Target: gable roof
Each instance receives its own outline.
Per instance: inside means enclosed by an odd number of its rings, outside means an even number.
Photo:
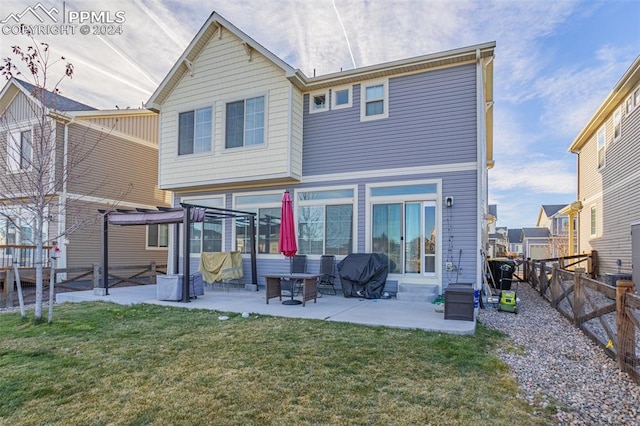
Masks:
[[[509,243],[517,244],[522,242],[522,229],[518,228],[519,229],[508,229],[508,239]]]
[[[90,106],[58,94],[40,88],[27,82],[13,77],[5,85],[0,93],[0,114],[3,114],[18,93],[22,93],[37,103],[43,102],[45,107],[50,110],[62,112],[83,111],[95,111],[96,109]],[[43,92],[41,96],[36,94],[41,90]]]
[[[490,42],[453,50],[349,70],[311,78],[307,77],[301,70],[293,68],[214,11],[210,16],[147,102],[146,107],[157,112],[173,89],[178,83],[184,74],[188,72],[192,62],[204,48],[209,40],[220,31],[227,30],[242,40],[246,50],[253,49],[268,59],[276,66],[283,70],[286,78],[300,90],[307,91],[319,89],[402,73],[443,66],[461,62],[475,61],[481,58],[492,58],[496,42]],[[493,62],[489,60],[485,67],[486,76],[485,93],[485,101],[489,107],[493,102]]]
[[[542,205],[542,208],[547,217],[550,217],[557,213],[567,205],[568,204],[564,204],[560,205]]]
[[[533,228],[522,228],[522,235],[523,239],[528,238],[549,238],[551,234],[549,229],[545,227],[535,227]]]
[[[58,94],[46,90],[41,89],[36,86],[22,80],[15,78],[13,78],[17,84],[21,85],[26,90],[27,90],[30,96],[39,100],[42,101],[47,108],[63,112],[97,110],[95,108]],[[41,90],[45,93],[41,97],[35,94]]]
[[[640,81],[640,55],[638,55],[631,65],[615,86],[613,89],[583,128],[571,144],[568,151],[572,153],[579,153],[582,148],[594,133],[605,121],[631,91]]]

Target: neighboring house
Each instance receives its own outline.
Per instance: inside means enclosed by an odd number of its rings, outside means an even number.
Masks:
[[[578,218],[578,245],[580,254],[597,250],[599,274],[620,272],[630,274],[632,270],[632,224],[640,223],[640,140],[640,56],[638,56],[576,137],[569,148],[570,152],[577,154],[578,172],[577,200],[566,209],[567,213]]]
[[[528,228],[522,228],[522,234],[521,234],[523,257],[526,259],[546,259],[551,258],[550,239],[551,234],[549,229],[545,227],[532,227]]]
[[[508,231],[506,227],[497,227],[495,233],[489,234],[489,246],[488,257],[504,257],[507,255],[508,239],[507,235]]]
[[[173,205],[183,202],[258,213],[259,222],[257,244],[259,285],[264,285],[262,274],[288,271],[290,262],[277,251],[281,201],[285,188],[291,192],[297,228],[298,253],[308,255],[308,270],[317,273],[321,254],[336,255],[338,261],[350,253],[379,252],[388,255],[391,264],[388,285],[407,283],[437,286],[441,290],[450,281],[481,282],[480,255],[486,228],[488,168],[492,166],[493,63],[494,42],[311,78],[296,70],[214,12],[208,19],[147,103],[147,107],[160,113],[159,188],[174,191]],[[197,264],[201,251],[249,251],[246,223],[211,221],[192,230],[191,249],[193,266]],[[445,272],[445,265],[455,265],[456,273]]]
[[[3,179],[4,185],[0,190],[5,196],[17,197],[20,192],[8,184],[24,182],[35,175],[29,164],[35,149],[42,144],[35,143],[35,138],[43,132],[51,132],[56,166],[51,182],[65,183],[54,191],[53,198],[56,208],[49,212],[44,234],[45,239],[54,239],[61,251],[58,255],[57,267],[88,267],[102,260],[101,229],[101,216],[97,209],[119,208],[128,209],[168,206],[168,196],[157,188],[157,114],[147,110],[127,110],[101,111],[51,92],[44,92],[44,96],[34,96],[36,87],[18,79],[10,79],[0,93],[0,146],[3,153],[0,163],[0,173],[21,175],[20,179]],[[139,227],[115,229],[109,235],[112,265],[136,265],[153,261],[167,263],[167,233],[166,229]],[[0,245],[11,244],[33,245],[34,217],[23,208],[17,207],[15,198],[0,199]],[[44,102],[47,126],[43,129],[36,115],[40,110],[40,99]],[[70,179],[61,179],[67,173]]]
[[[520,228],[517,229],[508,229],[508,251],[511,256],[518,257],[523,257],[522,229]]]
[[[570,255],[569,240],[569,215],[563,211],[567,205],[542,205],[538,217],[536,226],[549,228],[550,234],[549,245],[550,253],[550,257],[554,258],[566,256]]]

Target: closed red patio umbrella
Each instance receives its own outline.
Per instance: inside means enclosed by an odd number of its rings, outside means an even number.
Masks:
[[[293,257],[297,252],[297,246],[293,211],[291,199],[289,195],[289,191],[285,191],[282,199],[280,232],[279,239],[279,252],[288,257]]]

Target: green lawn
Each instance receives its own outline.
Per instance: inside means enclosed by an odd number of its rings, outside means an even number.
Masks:
[[[257,315],[246,318],[230,313],[228,321],[218,321],[219,312],[147,305],[125,306],[103,303],[57,305],[53,324],[36,324],[13,313],[0,314],[0,424],[13,425],[105,425],[110,424],[143,425],[357,424],[458,425],[484,424],[525,425],[550,424],[551,406],[545,414],[533,416],[534,408],[515,397],[518,387],[504,364],[492,354],[497,346],[508,344],[502,335],[478,326],[475,336],[462,336],[312,320],[280,318]]]

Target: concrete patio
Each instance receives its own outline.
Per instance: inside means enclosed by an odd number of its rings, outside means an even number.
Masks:
[[[276,298],[271,300],[266,305],[264,288],[259,291],[249,291],[234,289],[219,290],[205,287],[205,294],[187,303],[157,300],[157,292],[156,285],[111,288],[106,296],[95,295],[93,290],[61,293],[56,296],[56,302],[61,303],[70,302],[101,301],[127,305],[144,303],[192,309],[207,309],[222,312],[259,314],[283,317],[299,318],[352,323],[373,326],[382,326],[457,334],[473,334],[475,330],[475,321],[445,320],[443,312],[436,312],[436,305],[422,302],[407,302],[394,299],[375,299],[345,298],[339,291],[337,295],[324,295],[316,301],[307,302],[305,308],[301,305],[284,305]]]

